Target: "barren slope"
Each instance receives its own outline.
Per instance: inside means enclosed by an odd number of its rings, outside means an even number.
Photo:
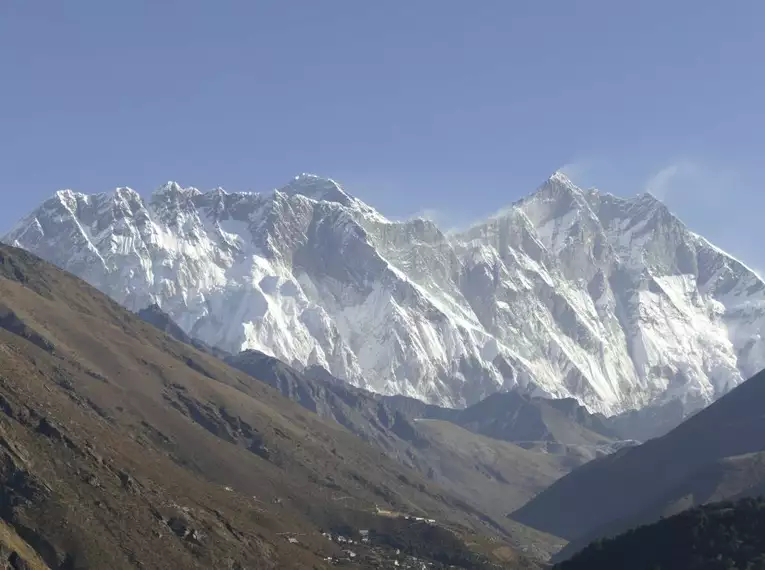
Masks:
[[[272,389],[153,328],[79,280],[17,249],[0,246],[0,483],[0,517],[50,568],[231,568],[324,568],[324,558],[348,556],[338,544],[321,535],[320,530],[381,528],[372,545],[357,545],[356,567],[367,567],[380,557],[395,556],[390,539],[408,521],[379,517],[376,508],[435,519],[438,523],[421,543],[447,545],[424,556],[444,556],[461,567],[483,567],[480,556],[469,553],[460,541],[467,538],[480,551],[501,555],[509,566],[521,563],[507,546],[512,542],[501,523],[487,526],[486,517],[457,498],[387,458],[335,423],[328,423],[287,400]]]

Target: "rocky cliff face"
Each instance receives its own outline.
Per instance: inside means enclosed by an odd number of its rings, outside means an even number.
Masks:
[[[205,193],[168,182],[146,200],[128,188],[91,196],[61,190],[16,226],[2,241],[24,248],[80,276],[134,311],[156,303],[191,336],[232,353],[255,348],[297,367],[319,365],[352,384],[386,394],[402,394],[442,405],[464,406],[502,389],[556,397],[573,397],[593,411],[611,414],[678,399],[688,411],[704,406],[765,366],[765,347],[760,335],[765,325],[765,284],[747,267],[686,228],[661,202],[646,194],[629,200],[578,187],[557,172],[534,193],[492,218],[458,234],[445,234],[430,220],[392,222],[330,180],[303,174],[273,194],[228,193],[221,189]]]

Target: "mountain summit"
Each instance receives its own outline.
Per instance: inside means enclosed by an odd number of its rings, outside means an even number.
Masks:
[[[499,390],[517,390],[535,395],[575,398],[593,411],[611,414],[679,399],[687,412],[708,404],[765,366],[765,346],[760,335],[765,323],[765,285],[749,268],[689,230],[658,200],[647,193],[628,200],[594,190],[581,189],[557,172],[532,194],[499,214],[458,234],[444,234],[433,222],[417,219],[396,223],[349,194],[335,181],[304,174],[272,194],[205,192],[168,182],[147,201],[128,188],[91,196],[67,191],[57,192],[2,239],[28,250],[87,280],[133,311],[157,303],[188,335],[232,353],[254,348],[300,368],[318,364],[349,383],[385,394],[402,394],[442,405],[465,406]]]

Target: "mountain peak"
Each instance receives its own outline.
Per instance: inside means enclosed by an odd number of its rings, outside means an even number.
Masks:
[[[386,218],[373,208],[357,198],[346,193],[340,184],[332,179],[308,173],[304,173],[297,176],[285,186],[277,191],[288,196],[294,196],[299,195],[318,202],[328,202],[337,204],[353,210],[358,214],[362,214],[366,219],[372,219],[382,222],[387,222]]]
[[[63,189],[55,192],[54,196],[57,200],[61,201],[68,202],[75,200],[79,197],[83,197],[86,195],[79,193],[75,192],[70,189]]]
[[[337,182],[331,179],[307,173],[301,173],[279,191],[290,196],[301,195],[319,201],[324,201],[335,202],[345,206],[352,206],[355,200],[345,192]]]
[[[645,191],[634,198],[635,202],[655,206],[665,206],[664,202],[655,195],[649,191]]]
[[[74,216],[78,208],[78,204],[82,201],[87,202],[89,198],[87,195],[75,192],[70,189],[64,189],[56,192],[53,197],[54,202],[63,207],[71,214]]]
[[[154,192],[154,194],[162,194],[170,192],[179,192],[181,189],[180,185],[174,181],[169,181],[164,184],[158,187]]]
[[[566,186],[577,187],[568,176],[560,170],[556,170],[548,179],[549,182],[561,184]]]
[[[577,186],[561,171],[556,171],[532,193],[515,204],[516,208],[520,209],[538,229],[552,220],[561,218],[570,212],[579,211],[586,212],[590,217],[589,207],[583,191]]]
[[[170,195],[182,195],[187,197],[191,197],[201,195],[201,192],[197,189],[193,187],[185,188],[181,187],[176,181],[169,181],[156,189],[153,193],[153,197],[158,197]]]
[[[136,200],[140,200],[140,196],[138,192],[129,187],[117,187],[114,192],[114,196],[118,198],[125,199],[131,201]]]
[[[222,187],[219,186],[207,193],[213,196],[227,196],[228,192]]]
[[[556,171],[550,176],[540,188],[539,190],[546,190],[551,189],[556,191],[556,193],[561,193],[574,196],[583,196],[584,194],[581,188],[576,185],[567,175],[560,171]]]

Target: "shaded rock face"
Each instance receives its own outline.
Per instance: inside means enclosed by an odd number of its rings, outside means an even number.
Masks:
[[[92,196],[62,190],[17,225],[3,240],[27,249],[82,277],[134,312],[156,304],[191,338],[231,354],[250,349],[266,353],[300,369],[317,366],[354,385],[387,395],[401,394],[444,406],[466,407],[497,391],[515,390],[537,396],[573,398],[591,411],[610,415],[651,406],[665,411],[667,403],[678,400],[681,416],[703,407],[764,367],[765,285],[751,270],[689,230],[650,194],[628,199],[578,188],[562,174],[555,174],[529,197],[464,232],[446,235],[426,219],[394,223],[346,192],[334,181],[303,174],[274,194],[203,192],[168,182],[146,201],[129,188]],[[0,264],[0,269],[12,275],[16,267]]]

